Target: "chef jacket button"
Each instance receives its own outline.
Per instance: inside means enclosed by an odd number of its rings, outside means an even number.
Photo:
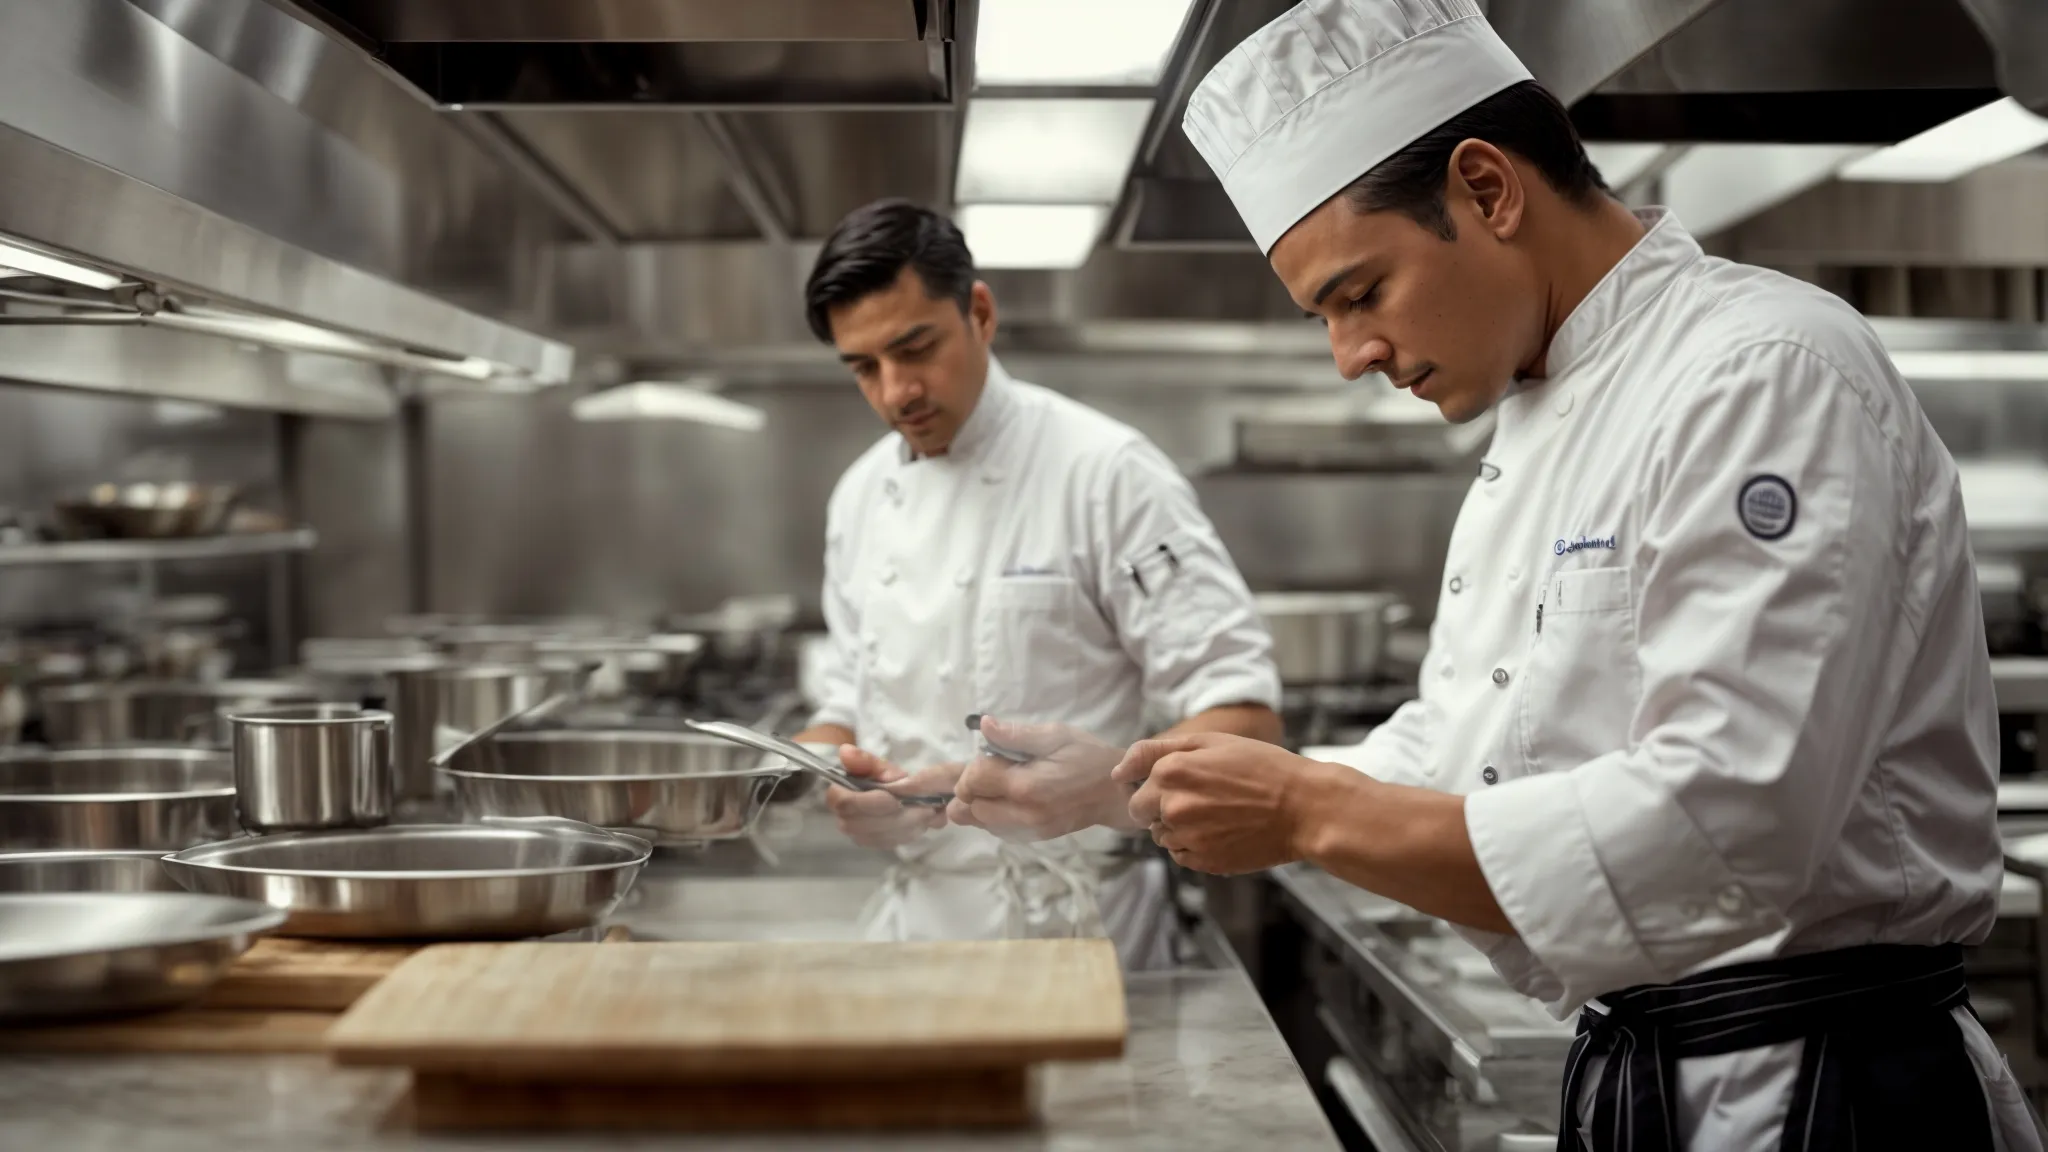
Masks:
[[[1492,785],[1497,783],[1499,779],[1499,774],[1497,770],[1494,766],[1488,765],[1484,767],[1481,775],[1484,782],[1488,785]]]
[[[878,651],[879,647],[879,636],[871,636],[865,637],[864,644],[867,651],[872,654]]]
[[[972,583],[973,579],[973,570],[962,568],[955,576],[954,580],[957,586],[966,587]]]
[[[1492,671],[1491,677],[1493,682],[1496,686],[1506,686],[1510,680],[1510,675],[1506,669],[1502,668],[1497,668]]]
[[[1455,675],[1454,669],[1448,662],[1443,665],[1440,674],[1442,678],[1448,680],[1453,679]]]
[[[886,586],[892,584],[897,579],[897,573],[893,567],[887,567],[882,570],[879,577],[881,583]]]
[[[1569,415],[1573,408],[1573,395],[1568,391],[1564,391],[1557,396],[1554,403],[1555,412],[1561,417]]]
[[[1512,567],[1508,570],[1507,577],[1510,584],[1518,583],[1521,575],[1521,570],[1517,567]]]
[[[1739,886],[1729,885],[1721,890],[1716,897],[1716,903],[1722,912],[1734,917],[1742,912],[1747,902],[1746,895]]]
[[[1456,594],[1462,591],[1463,585],[1462,577],[1454,576],[1448,582],[1448,589],[1451,593]]]
[[[953,673],[953,665],[949,662],[943,662],[938,665],[937,670],[938,675],[943,679],[950,678]]]

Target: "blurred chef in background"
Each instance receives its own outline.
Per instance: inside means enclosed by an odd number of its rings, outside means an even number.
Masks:
[[[966,717],[983,711],[1022,721],[1063,721],[1122,745],[1146,734],[1149,717],[1176,733],[1212,732],[1278,740],[1279,680],[1250,593],[1182,475],[1142,434],[1052,391],[1011,378],[990,352],[998,311],[958,228],[941,214],[895,199],[853,212],[827,240],[805,289],[809,324],[851,370],[864,398],[890,431],[846,471],[829,500],[823,604],[830,637],[821,706],[799,741],[838,745],[843,766],[903,794],[950,793],[981,745]],[[827,801],[852,840],[897,853],[898,862],[864,919],[870,939],[1018,938],[1109,932],[1130,968],[1171,963],[1165,865],[1146,843],[1104,828],[1035,843],[1009,842],[978,828],[949,825],[943,809],[906,807],[887,791],[830,790]],[[1122,808],[1120,789],[1098,772],[1090,805]]]

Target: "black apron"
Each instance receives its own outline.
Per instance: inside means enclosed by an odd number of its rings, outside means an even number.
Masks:
[[[1563,1088],[1558,1152],[1681,1152],[1675,1117],[1677,1060],[1805,1041],[1780,1146],[1783,1152],[1909,1149],[1915,1152],[1988,1152],[1994,1148],[1988,1100],[1951,1011],[1968,1003],[1960,944],[1934,946],[1870,945],[1713,969],[1669,985],[1643,985],[1598,998],[1582,1010]],[[1580,1139],[1578,1104],[1588,1061],[1599,1054],[1608,1058],[1597,1083],[1586,1131],[1592,1145]]]

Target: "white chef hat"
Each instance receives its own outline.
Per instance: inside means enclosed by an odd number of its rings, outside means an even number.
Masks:
[[[1220,62],[1191,96],[1183,129],[1219,178],[1261,249],[1266,253],[1295,224],[1367,171],[1482,100],[1532,76],[1489,26],[1473,0],[1304,0],[1241,44]]]

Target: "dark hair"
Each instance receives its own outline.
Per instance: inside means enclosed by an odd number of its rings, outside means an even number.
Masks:
[[[1550,187],[1575,204],[1585,205],[1610,190],[1589,158],[1564,106],[1536,81],[1522,81],[1478,103],[1373,168],[1340,193],[1359,212],[1397,211],[1448,240],[1456,237],[1455,225],[1447,213],[1445,196],[1452,153],[1466,139],[1481,139],[1534,165]]]
[[[977,270],[960,229],[946,216],[903,199],[883,199],[855,210],[842,220],[823,247],[806,284],[805,301],[809,326],[820,341],[831,342],[830,310],[887,289],[897,281],[906,266],[914,270],[931,299],[952,299],[965,316],[970,307]]]

